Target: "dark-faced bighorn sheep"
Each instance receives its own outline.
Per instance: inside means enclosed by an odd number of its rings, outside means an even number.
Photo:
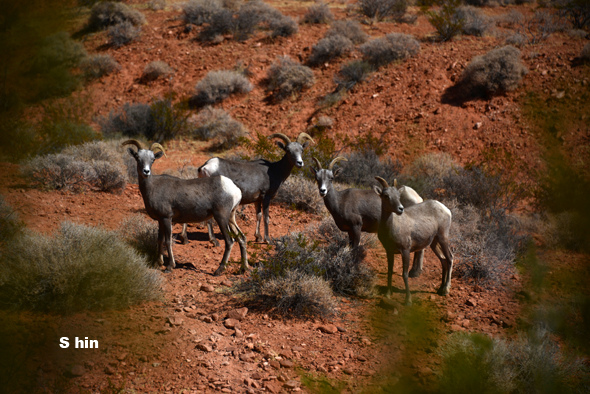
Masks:
[[[311,136],[303,132],[298,135],[297,140],[293,142],[285,135],[281,133],[274,133],[268,138],[278,138],[283,141],[277,141],[277,145],[286,152],[278,162],[272,162],[262,159],[246,162],[228,160],[221,158],[212,158],[199,168],[199,177],[208,177],[218,175],[223,175],[231,179],[242,192],[242,205],[254,203],[257,215],[257,219],[255,235],[256,242],[261,242],[260,226],[263,214],[264,218],[265,241],[270,242],[268,223],[270,201],[274,198],[281,185],[289,176],[294,167],[300,168],[304,166],[302,155],[304,150],[308,146],[309,141],[314,142]],[[186,241],[186,226],[183,226],[182,236]],[[209,226],[210,238],[213,232]]]
[[[351,246],[356,247],[360,244],[361,232],[377,233],[381,216],[381,199],[371,190],[366,190],[351,188],[340,191],[335,190],[333,186],[333,179],[341,172],[341,168],[333,170],[334,165],[340,161],[348,161],[344,157],[338,156],[329,164],[327,169],[323,169],[319,161],[313,157],[318,169],[311,168],[315,176],[320,194],[323,198],[326,207],[332,216],[338,228],[342,231],[348,232]],[[405,208],[422,202],[423,200],[413,188],[403,185],[399,190],[400,200]],[[410,276],[418,276],[422,270],[423,250],[415,252],[413,266]]]
[[[148,215],[153,219],[158,221],[159,226],[158,237],[158,245],[160,256],[160,264],[163,265],[163,244],[166,244],[169,259],[166,272],[170,272],[175,265],[171,242],[172,234],[172,223],[183,223],[200,222],[213,217],[220,227],[225,243],[224,255],[215,275],[219,275],[225,269],[234,241],[231,234],[235,235],[240,247],[243,271],[250,269],[248,264],[245,238],[235,221],[235,214],[242,197],[240,189],[227,177],[219,176],[208,178],[182,179],[167,175],[152,175],[151,167],[155,160],[165,155],[163,147],[155,142],[150,149],[145,149],[139,141],[133,140],[126,140],[122,145],[135,145],[138,151],[128,147],[128,152],[133,156],[137,163],[139,187]]]
[[[442,268],[442,282],[437,294],[447,295],[450,289],[453,260],[453,256],[449,246],[449,233],[452,217],[450,210],[441,203],[434,200],[428,200],[422,203],[411,206],[405,209],[401,203],[398,188],[389,186],[382,177],[375,177],[383,187],[374,186],[374,190],[381,200],[381,215],[378,233],[378,238],[386,250],[388,263],[387,288],[387,296],[390,297],[394,258],[395,254],[402,254],[403,272],[402,274],[406,291],[405,305],[411,305],[411,296],[408,281],[408,275],[410,260],[410,253],[424,249],[429,246],[440,260]],[[440,250],[435,246],[440,245]]]

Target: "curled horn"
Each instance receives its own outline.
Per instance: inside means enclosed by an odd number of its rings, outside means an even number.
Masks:
[[[158,143],[153,143],[150,148],[150,150],[154,151],[154,149],[158,149],[162,151],[165,157],[167,157],[167,156],[163,147]]]
[[[144,149],[144,148],[141,143],[137,140],[133,139],[129,139],[131,140],[127,140],[122,143],[122,146],[129,145],[133,145],[137,147],[138,149],[139,150]]]
[[[304,144],[305,140],[309,140],[311,143],[315,144],[315,142],[312,137],[308,134],[304,132],[301,132],[298,137],[297,140],[298,143],[302,145]]]
[[[386,180],[381,177],[377,176],[374,178],[382,185],[383,189],[389,188],[389,186]]]
[[[281,133],[274,133],[269,136],[269,139],[276,138],[278,138],[284,141],[287,146],[291,141],[285,134]]]
[[[394,187],[397,188],[398,183],[396,178],[395,180],[394,178]]]
[[[312,157],[312,158],[315,162],[318,168],[318,169],[322,169],[321,163],[319,161],[316,157]]]
[[[339,156],[335,157],[330,163],[328,167],[329,170],[332,170],[335,164],[339,162],[340,161],[348,161],[345,157]]]

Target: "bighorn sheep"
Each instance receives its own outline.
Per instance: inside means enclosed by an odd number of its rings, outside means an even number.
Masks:
[[[323,198],[326,207],[332,216],[337,226],[340,230],[348,232],[351,246],[356,247],[360,244],[361,232],[377,233],[381,214],[381,199],[371,190],[366,190],[351,188],[340,191],[336,191],[333,187],[333,179],[341,172],[341,168],[333,170],[334,165],[340,161],[347,161],[345,157],[339,156],[330,162],[327,169],[323,169],[318,159],[313,157],[318,169],[311,167],[316,179],[320,194]],[[404,208],[423,202],[423,200],[414,189],[408,186],[399,187],[400,200]],[[418,276],[422,270],[423,250],[415,252],[413,266],[410,272],[410,277]]]
[[[442,263],[442,282],[437,294],[447,295],[450,289],[453,260],[453,256],[449,246],[449,233],[452,217],[450,210],[441,203],[434,200],[428,200],[422,203],[411,206],[405,209],[400,201],[400,194],[396,187],[390,187],[382,177],[374,177],[383,187],[374,186],[374,190],[381,200],[381,214],[378,232],[378,238],[386,250],[388,263],[387,286],[387,296],[390,297],[394,258],[395,254],[402,254],[403,272],[402,274],[406,291],[405,305],[411,305],[411,296],[408,283],[408,275],[410,260],[410,253],[430,247]],[[437,249],[436,245],[440,245],[441,250]]]
[[[220,158],[212,158],[199,168],[199,177],[208,177],[218,175],[223,175],[231,179],[242,192],[242,205],[255,203],[257,218],[255,236],[256,242],[261,242],[260,226],[262,217],[264,214],[264,226],[265,234],[264,241],[270,242],[268,225],[269,205],[283,182],[287,179],[295,166],[300,168],[304,166],[302,157],[303,151],[308,145],[309,141],[314,142],[311,136],[302,131],[294,143],[287,136],[281,133],[274,133],[268,138],[280,138],[283,142],[277,140],[277,145],[286,152],[278,162],[272,162],[262,159],[246,162],[233,161]],[[186,240],[186,226],[183,226],[182,238]],[[212,234],[211,223],[208,222],[210,238]]]
[[[158,246],[160,257],[160,265],[164,265],[163,254],[163,244],[166,244],[169,259],[167,267],[165,272],[170,272],[175,265],[171,242],[172,234],[172,223],[200,222],[213,217],[217,222],[222,232],[225,243],[225,249],[223,257],[215,275],[219,275],[225,268],[234,242],[231,235],[235,235],[240,247],[243,271],[249,269],[247,258],[245,237],[235,222],[235,213],[241,200],[242,195],[239,189],[229,178],[222,176],[208,178],[182,179],[167,175],[152,175],[151,167],[155,160],[165,155],[163,147],[155,142],[150,149],[144,149],[138,140],[126,140],[122,145],[135,145],[138,151],[128,147],[128,152],[133,156],[137,163],[138,178],[140,191],[148,214],[152,219],[157,220],[159,225],[158,238]],[[160,151],[154,152],[155,148]]]

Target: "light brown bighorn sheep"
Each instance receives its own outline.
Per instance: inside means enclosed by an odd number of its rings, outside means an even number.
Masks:
[[[167,248],[169,261],[165,272],[170,272],[175,266],[171,240],[172,236],[172,223],[200,222],[213,217],[217,222],[221,230],[225,243],[225,249],[223,257],[215,275],[219,275],[225,269],[234,241],[231,234],[235,235],[240,246],[243,270],[251,269],[248,264],[245,238],[235,221],[235,213],[239,205],[242,195],[239,188],[228,178],[221,176],[208,178],[182,179],[167,175],[152,175],[151,168],[154,161],[164,155],[164,149],[160,144],[154,143],[150,149],[145,149],[138,140],[127,140],[122,144],[137,146],[137,151],[128,147],[129,154],[133,156],[137,163],[138,178],[140,191],[148,214],[152,219],[157,220],[159,225],[158,238],[158,246],[160,257],[160,264],[164,265],[163,254],[163,247],[165,242]]]
[[[388,263],[387,286],[387,296],[391,296],[391,287],[394,259],[395,254],[402,254],[403,271],[402,275],[406,291],[405,305],[411,305],[411,297],[408,280],[408,275],[410,260],[410,253],[424,249],[429,246],[440,260],[442,268],[442,282],[437,294],[446,295],[450,292],[453,256],[449,246],[449,233],[452,217],[450,210],[441,203],[434,200],[428,200],[422,203],[411,206],[406,209],[401,205],[399,192],[396,187],[390,187],[382,177],[374,177],[383,187],[374,186],[374,190],[381,200],[381,215],[378,233],[378,238],[386,250]],[[441,246],[441,251],[437,250],[437,245]]]
[[[283,182],[287,179],[295,166],[300,168],[304,166],[302,155],[309,142],[314,142],[313,138],[306,133],[302,132],[298,136],[297,140],[293,142],[285,135],[281,133],[274,133],[268,138],[278,138],[284,142],[277,141],[277,145],[286,152],[280,161],[273,162],[263,159],[245,162],[216,158],[209,159],[206,163],[199,168],[199,177],[208,177],[218,175],[223,175],[231,179],[242,192],[242,205],[255,203],[257,218],[255,236],[256,242],[261,242],[260,225],[264,214],[264,227],[265,233],[264,240],[270,243],[268,224],[269,208],[270,202],[275,196]],[[184,226],[182,237],[186,240],[186,226]],[[211,234],[213,229],[209,228],[209,234]]]

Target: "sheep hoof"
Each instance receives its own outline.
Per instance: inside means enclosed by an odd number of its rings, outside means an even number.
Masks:
[[[220,244],[219,243],[217,239],[214,239],[210,241],[215,247],[219,247]]]
[[[439,288],[437,292],[437,294],[441,296],[445,296],[449,294],[449,289],[445,288]]]
[[[410,270],[408,276],[411,278],[416,278],[420,276],[422,272],[422,270]]]
[[[255,242],[260,243],[262,243],[263,242],[263,238],[260,236],[256,236],[255,238]]]
[[[184,245],[188,244],[189,242],[188,237],[179,236],[180,240],[180,243]]]
[[[218,276],[222,274],[225,269],[225,267],[224,266],[220,266],[214,273],[213,275],[216,276]]]
[[[406,299],[404,303],[405,306],[411,306],[412,304],[412,303],[411,299]]]
[[[172,272],[172,268],[170,267],[168,267],[162,272],[166,273],[170,273]]]

